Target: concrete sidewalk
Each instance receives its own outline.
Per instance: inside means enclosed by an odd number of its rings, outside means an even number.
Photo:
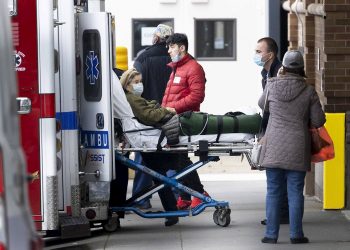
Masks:
[[[56,239],[46,240],[46,249],[133,249],[142,250],[165,249],[169,250],[230,249],[313,249],[350,249],[350,223],[342,211],[324,211],[320,202],[311,197],[306,197],[304,221],[304,233],[310,240],[310,244],[292,245],[289,241],[289,230],[288,225],[281,225],[279,241],[277,245],[263,244],[259,241],[264,236],[264,226],[259,223],[265,216],[265,201],[266,187],[265,172],[251,171],[245,163],[240,163],[239,159],[225,160],[224,164],[219,162],[222,166],[217,165],[201,169],[200,174],[205,188],[214,199],[229,201],[231,209],[231,224],[225,228],[215,225],[212,218],[214,208],[208,209],[198,216],[181,218],[179,224],[168,228],[164,226],[164,219],[145,219],[133,214],[127,216],[121,223],[122,228],[117,232],[108,234],[100,230],[94,232],[91,238],[79,240],[61,241]],[[159,199],[157,195],[152,198],[153,211],[162,210]],[[130,181],[129,190],[132,186],[132,181]]]

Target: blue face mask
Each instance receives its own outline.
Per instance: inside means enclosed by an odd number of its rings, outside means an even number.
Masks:
[[[138,82],[140,83],[132,84],[133,91],[133,95],[134,94],[138,96],[141,96],[143,92],[143,88],[144,90],[142,82]]]
[[[255,64],[262,67],[264,66],[266,62],[262,61],[262,56],[258,54],[255,54],[253,59]]]
[[[172,62],[176,63],[176,62],[180,61],[181,57],[180,59],[180,54],[178,54],[173,57],[171,57]]]

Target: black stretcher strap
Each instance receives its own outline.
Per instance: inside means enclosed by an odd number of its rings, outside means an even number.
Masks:
[[[124,131],[124,133],[131,133],[144,131],[155,130],[159,130],[159,128],[143,128],[145,129],[140,129],[132,130]]]
[[[202,135],[206,135],[207,133],[209,118],[209,114],[205,114],[203,115],[202,126]]]
[[[233,120],[233,133],[238,133],[239,129],[239,121],[237,117],[236,116],[232,116]]]
[[[218,144],[221,135],[223,131],[223,116],[219,115],[218,114],[217,119],[218,130],[217,133],[216,141]]]
[[[162,148],[161,143],[164,139],[165,138],[165,134],[164,131],[162,131],[159,137],[157,145],[157,151],[162,151]]]

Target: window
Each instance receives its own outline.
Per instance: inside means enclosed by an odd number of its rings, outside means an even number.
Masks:
[[[85,30],[83,33],[83,64],[84,86],[84,96],[87,101],[95,102],[99,102],[102,97],[101,66],[100,60],[101,56],[101,42],[100,35],[98,30]]]
[[[132,49],[132,57],[135,58],[138,52],[147,47],[152,45],[152,41],[153,33],[158,24],[162,23],[170,26],[174,28],[174,23],[173,19],[132,19],[132,42],[133,40]]]
[[[236,60],[236,19],[195,19],[195,57],[200,60]]]

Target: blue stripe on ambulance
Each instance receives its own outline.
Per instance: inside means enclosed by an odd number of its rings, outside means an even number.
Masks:
[[[78,124],[77,111],[74,111],[70,112],[57,112],[56,115],[56,119],[58,119],[60,121],[61,125],[61,130],[77,130],[78,128]]]

